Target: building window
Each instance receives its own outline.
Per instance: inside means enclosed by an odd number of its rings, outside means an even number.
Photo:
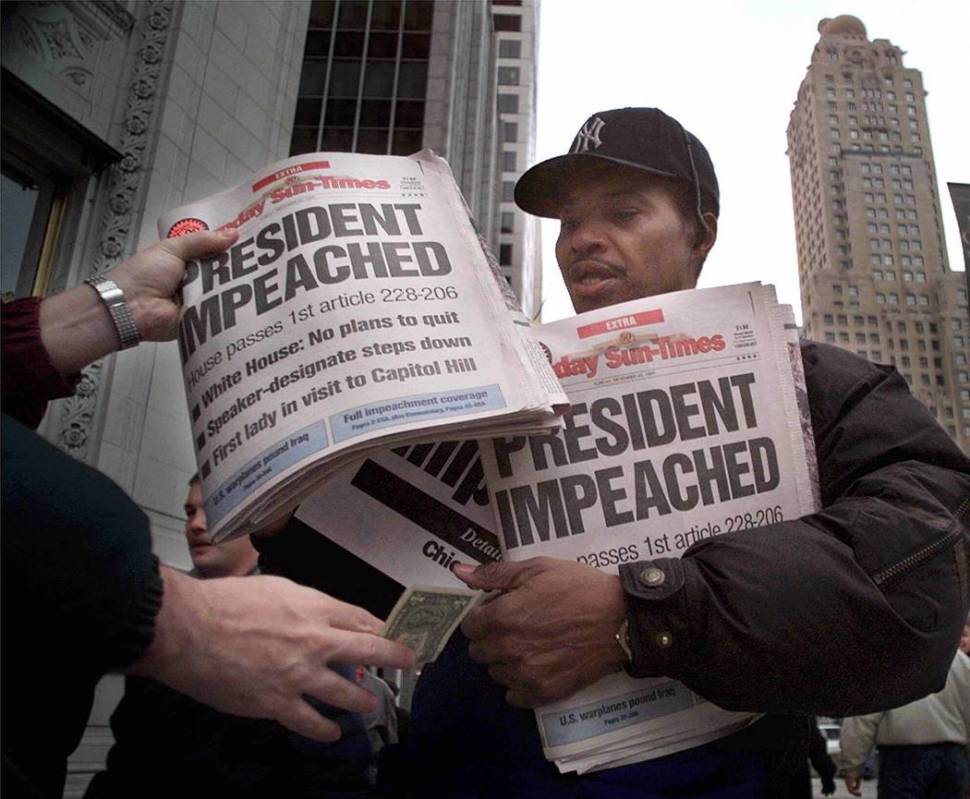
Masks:
[[[2,297],[7,299],[17,296],[43,295],[46,289],[47,265],[42,264],[44,245],[53,236],[56,240],[63,204],[56,182],[52,177],[26,163],[15,163],[5,156],[2,165],[2,193],[0,199],[2,206],[0,242],[2,246]]]
[[[502,193],[502,200],[505,202],[514,202],[514,189],[515,183],[512,181],[504,181],[502,185],[503,190]]]
[[[515,86],[519,85],[519,81],[520,71],[518,67],[504,66],[498,66],[498,84]]]
[[[510,39],[504,38],[499,41],[499,58],[512,58],[516,59],[521,58],[521,41],[517,39]]]
[[[503,142],[518,142],[518,127],[517,123],[511,122],[502,122],[503,134]]]
[[[511,266],[513,257],[513,245],[510,243],[500,244],[499,253],[499,263],[503,266]]]
[[[0,288],[3,298],[45,295],[51,278],[67,277],[58,271],[58,264],[67,260],[58,256],[62,242],[71,240],[70,209],[81,205],[90,177],[114,161],[120,160],[122,155],[25,85],[16,77],[3,71],[3,114],[2,155],[0,159],[0,244],[2,248]]]
[[[507,150],[508,151],[503,151],[503,170],[513,172],[517,170],[517,156],[516,152]]]
[[[349,151],[406,155],[421,149],[431,32],[434,4],[429,0],[413,0],[409,3],[356,1],[336,3],[319,0],[312,2],[290,155],[321,150]],[[367,58],[363,57],[366,44]]]
[[[519,109],[519,96],[515,94],[500,93],[498,96],[498,111],[501,113],[518,113]]]
[[[503,211],[501,214],[501,223],[500,228],[502,233],[514,233],[514,213],[509,211]]]
[[[493,14],[493,30],[501,32],[521,32],[521,15],[509,14]]]

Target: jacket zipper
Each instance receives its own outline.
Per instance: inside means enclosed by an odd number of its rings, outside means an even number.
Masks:
[[[962,519],[970,508],[970,499],[965,499],[956,512],[955,529],[947,533],[941,538],[926,546],[873,576],[873,580],[878,586],[931,559],[944,550],[954,545],[964,535]]]

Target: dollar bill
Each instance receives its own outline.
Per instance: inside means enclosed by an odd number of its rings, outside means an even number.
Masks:
[[[415,651],[417,665],[433,661],[441,652],[452,634],[469,610],[477,604],[485,592],[466,589],[423,586],[411,586],[400,598],[389,615],[383,633],[384,638],[401,642]]]

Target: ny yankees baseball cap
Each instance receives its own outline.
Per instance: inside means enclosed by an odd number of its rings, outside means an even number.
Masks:
[[[674,118],[655,108],[628,108],[596,112],[584,124],[573,140],[569,153],[541,162],[525,172],[517,182],[514,195],[516,203],[524,210],[538,216],[557,218],[571,177],[575,177],[582,170],[603,161],[629,167],[660,176],[685,181],[692,187],[699,217],[703,210],[719,215],[719,189],[713,165],[706,149],[697,137],[689,132]]]

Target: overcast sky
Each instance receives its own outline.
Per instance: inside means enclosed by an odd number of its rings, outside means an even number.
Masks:
[[[970,1],[930,0],[920,4],[898,0],[859,0],[855,2],[679,0],[540,0],[537,160],[565,153],[577,129],[592,112],[625,106],[657,106],[676,117],[705,143],[715,164],[722,192],[718,241],[704,269],[700,285],[707,286],[758,280],[776,285],[780,301],[790,303],[801,320],[786,134],[790,111],[818,38],[818,20],[843,14],[856,15],[865,24],[869,39],[888,39],[905,51],[903,65],[922,71],[951,269],[964,269],[954,212],[945,183],[970,183],[970,58]],[[571,306],[558,273],[553,250],[558,223],[543,223],[544,322],[572,315]]]

